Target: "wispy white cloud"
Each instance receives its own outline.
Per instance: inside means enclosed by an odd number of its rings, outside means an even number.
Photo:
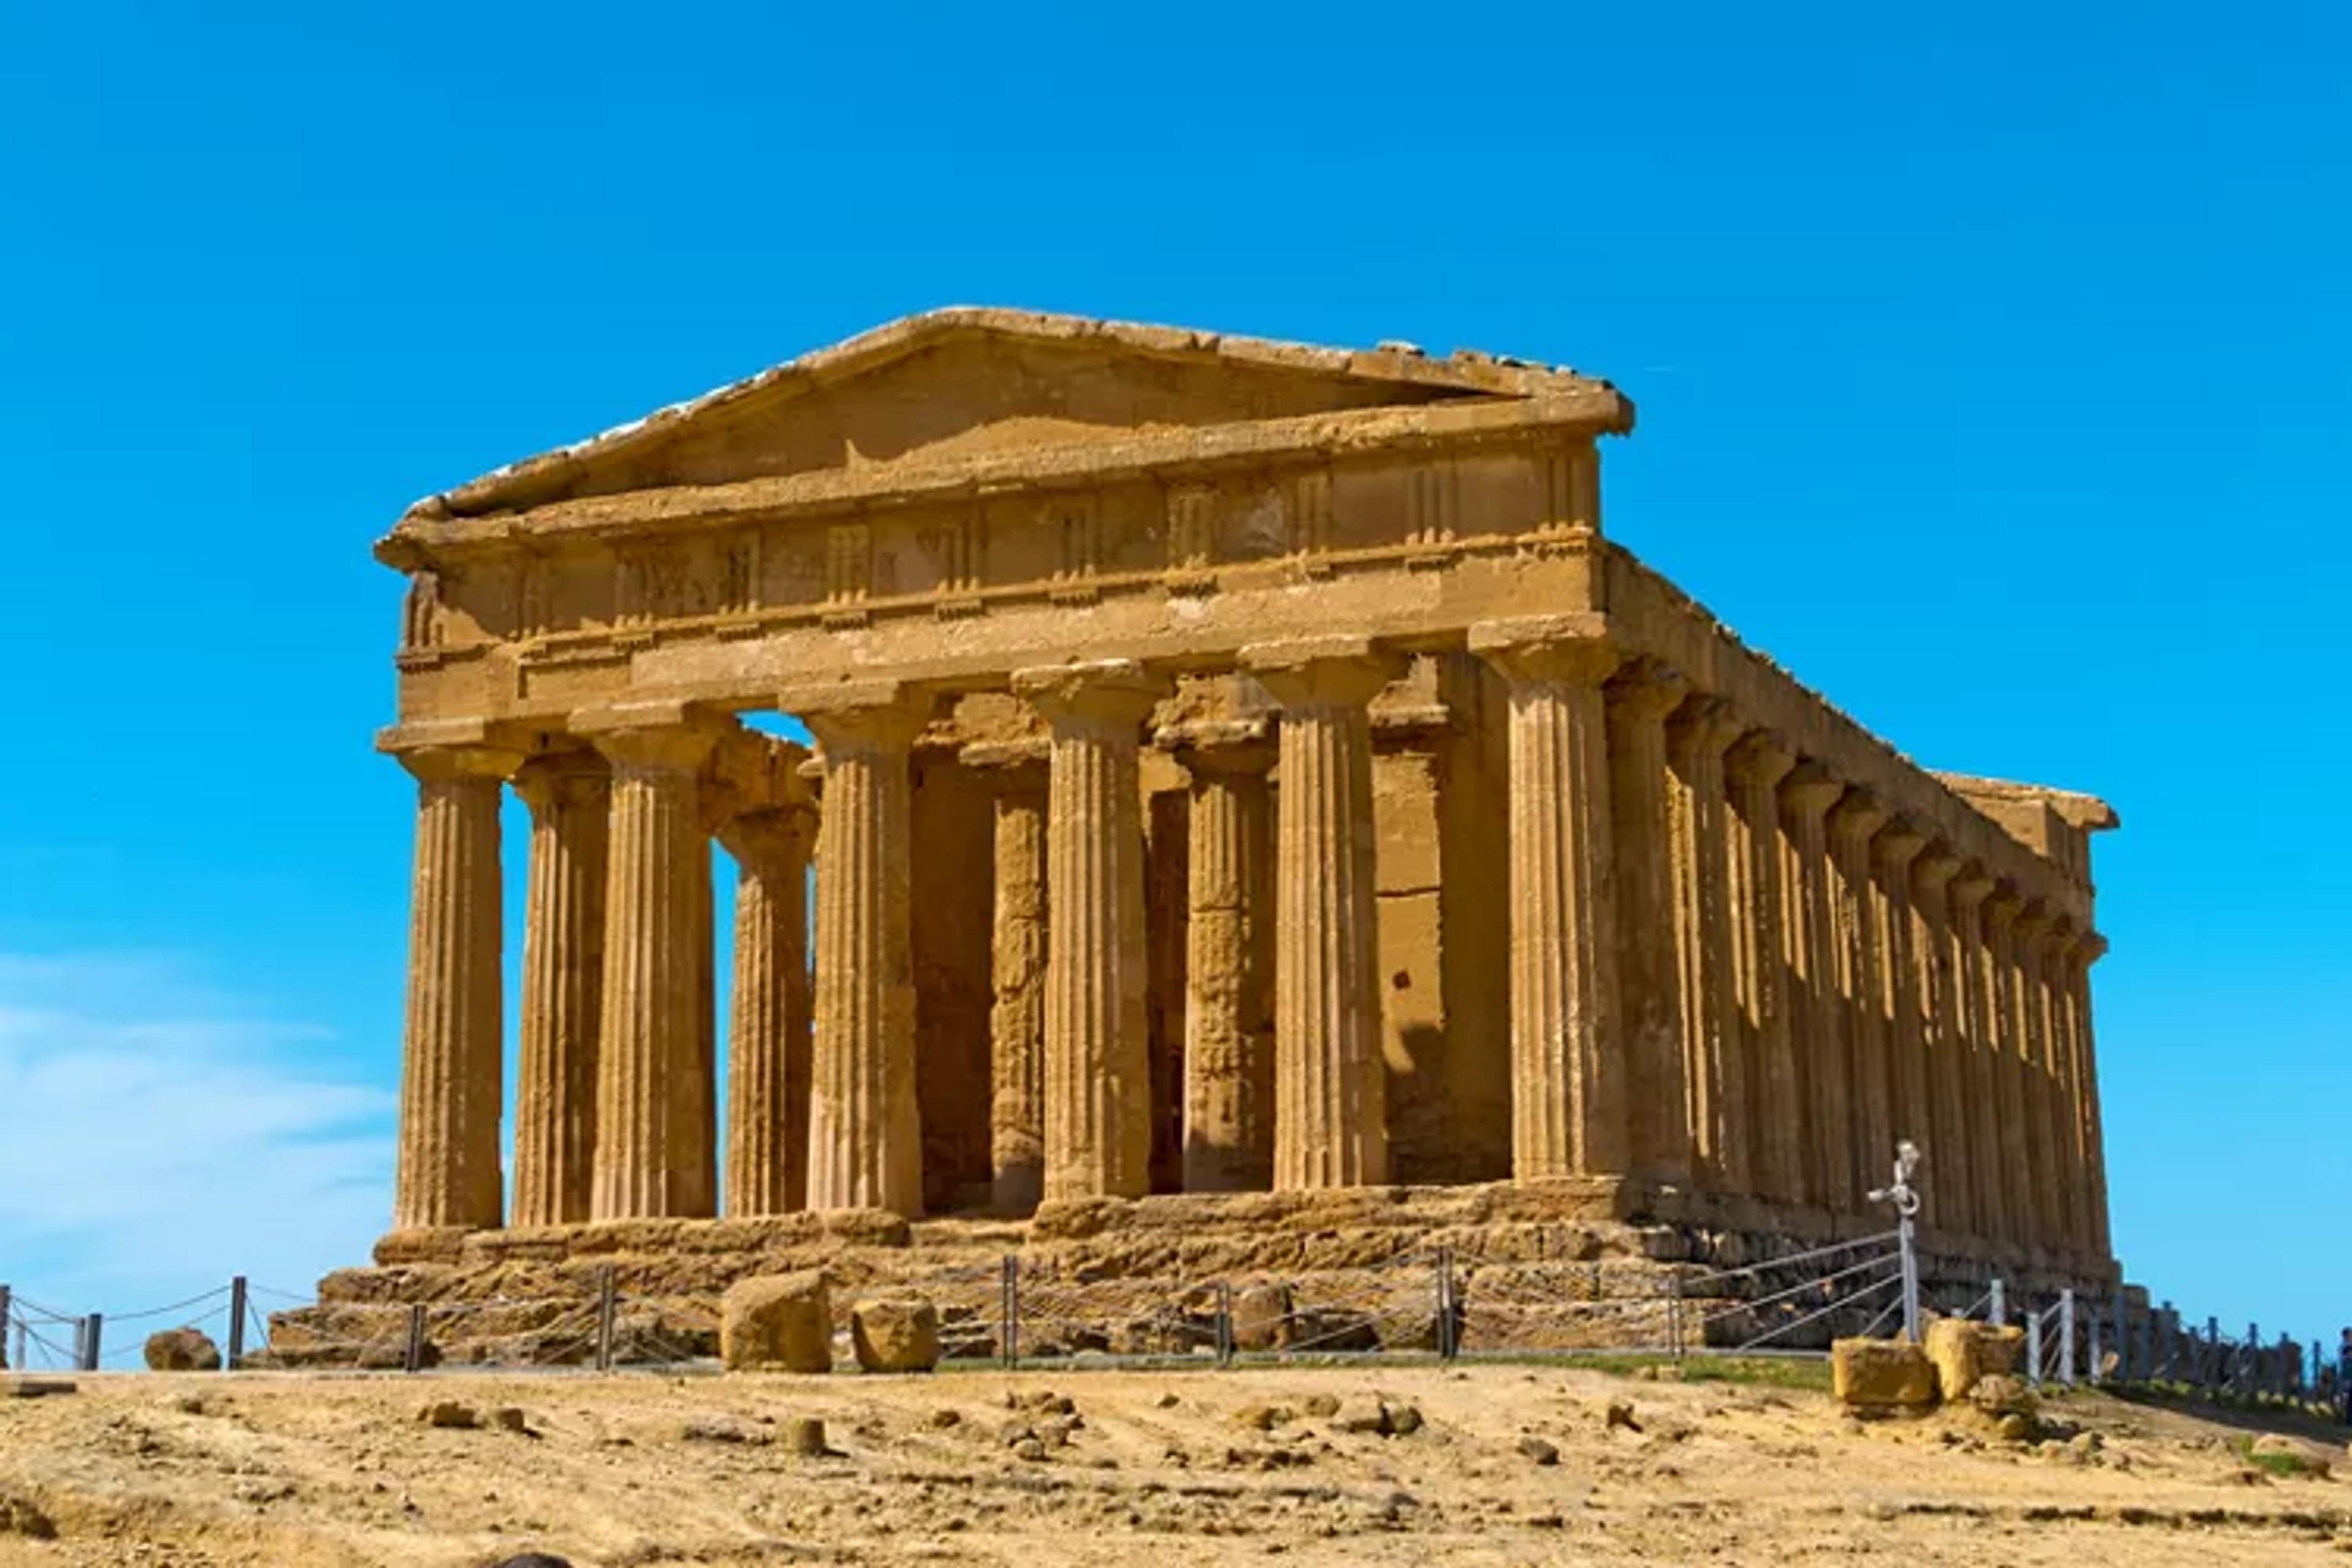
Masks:
[[[138,955],[0,956],[0,1278],[47,1306],[120,1314],[189,1296],[237,1273],[289,1289],[307,1289],[325,1269],[362,1261],[388,1214],[391,1095],[326,1068],[331,1032],[270,1016],[267,1006],[212,991],[169,959]],[[107,1341],[117,1351],[136,1340],[132,1324]]]

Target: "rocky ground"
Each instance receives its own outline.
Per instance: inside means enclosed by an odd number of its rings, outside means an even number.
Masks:
[[[2086,1564],[2346,1563],[2352,1556],[2352,1483],[2341,1429],[2304,1424],[2335,1476],[2244,1457],[2250,1436],[2295,1421],[2070,1397],[2047,1408],[2056,1435],[2032,1447],[2000,1442],[1973,1411],[1864,1426],[1815,1390],[1751,1383],[1651,1381],[1584,1368],[1488,1364],[855,1376],[153,1374],[83,1377],[72,1394],[0,1400],[0,1564],[489,1564],[533,1549],[589,1566],[782,1563],[1846,1563]],[[824,1421],[827,1454],[793,1451],[808,1417]]]

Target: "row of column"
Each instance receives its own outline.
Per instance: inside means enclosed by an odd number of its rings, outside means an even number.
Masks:
[[[1608,643],[1597,616],[1485,623],[1470,639],[1507,684],[1514,1176],[1619,1176],[1856,1214],[1903,1137],[1927,1147],[1927,1223],[1952,1233],[2104,1259],[2108,1243],[2086,973],[2099,943],[1676,677]],[[931,701],[889,681],[784,696],[817,735],[824,764],[813,995],[802,941],[810,834],[805,811],[705,820],[695,781],[716,732],[699,724],[583,716],[597,760],[524,759],[481,748],[407,752],[420,792],[398,1224],[499,1224],[498,796],[509,775],[533,812],[513,1223],[713,1214],[708,836],[715,830],[740,865],[725,1209],[733,1215],[868,1205],[916,1214],[921,1193],[910,929],[910,753]],[[1388,1166],[1377,1000],[1370,701],[1402,664],[1364,638],[1333,638],[1245,649],[1240,663],[1276,706],[1271,746],[1260,723],[1182,724],[1161,733],[1192,774],[1183,1163],[1191,1191],[1379,1184]],[[1012,684],[1050,730],[1046,755],[1004,754],[996,811],[992,1153],[998,1203],[1145,1192],[1150,1144],[1139,744],[1165,683],[1124,660],[1016,672]]]

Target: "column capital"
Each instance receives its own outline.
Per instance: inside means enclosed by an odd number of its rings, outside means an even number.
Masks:
[[[1607,682],[1605,689],[1612,710],[1627,719],[1663,721],[1681,705],[1693,689],[1680,673],[1660,660],[1645,657],[1625,661]]]
[[[1948,885],[1963,867],[1963,860],[1941,841],[1931,840],[1914,865],[1914,881],[1921,892],[1931,895]]]
[[[1261,715],[1241,718],[1192,720],[1157,727],[1152,737],[1156,746],[1168,752],[1192,774],[1248,775],[1265,773],[1275,764],[1278,747],[1269,718]]]
[[[570,731],[588,741],[619,771],[634,773],[689,773],[698,770],[720,740],[727,721],[695,704],[681,701],[657,700],[625,703],[575,711],[569,720]]]
[[[837,680],[788,688],[778,693],[777,708],[800,719],[817,739],[821,752],[906,751],[929,721],[939,695],[929,688],[900,680],[877,679]]]
[[[1607,618],[1597,611],[1506,618],[1474,623],[1467,631],[1467,647],[1512,679],[1593,686],[1601,685],[1623,664],[1623,652],[1609,641]]]
[[[2095,931],[2085,931],[2080,937],[2076,946],[2079,961],[2085,969],[2105,955],[2109,949],[2108,941],[2104,935]]]
[[[1983,904],[1996,886],[1994,879],[1987,874],[1980,863],[1972,860],[1963,863],[1951,881],[1950,895],[1955,904],[1973,910]]]
[[[718,840],[740,865],[761,867],[806,859],[814,845],[819,821],[817,811],[806,806],[794,805],[752,811],[733,816],[717,830]]]
[[[1103,659],[1025,668],[1013,672],[1012,690],[1057,730],[1073,726],[1136,730],[1168,692],[1169,681],[1150,674],[1139,662],[1129,659]]]
[[[1866,847],[1892,816],[1891,811],[1869,790],[1858,786],[1847,790],[1831,809],[1829,816],[1829,828],[1834,837],[1860,847]]]
[[[1887,823],[1871,841],[1874,862],[1893,872],[1901,872],[1923,852],[1928,842],[1926,836],[1912,826],[1907,820],[1898,816],[1891,816]]]
[[[1810,760],[1799,761],[1786,775],[1779,785],[1784,813],[1801,819],[1822,817],[1846,787],[1822,765]]]
[[[2005,879],[1994,882],[1992,892],[1985,900],[1985,918],[1995,931],[2006,931],[2015,926],[2026,903],[2014,885]]]
[[[585,745],[558,752],[541,752],[523,760],[510,774],[514,793],[535,811],[557,805],[580,804],[610,785],[611,769],[602,753]]]
[[[393,757],[421,783],[441,783],[467,777],[507,778],[520,767],[530,751],[530,738],[520,727],[493,720],[459,720],[394,725],[377,732],[376,750]]]
[[[2014,930],[2021,942],[2030,944],[2038,944],[2049,934],[2055,921],[2053,912],[2046,901],[2039,898],[2027,899],[2015,920]]]
[[[1761,788],[1775,788],[1795,765],[1796,759],[1775,732],[1758,729],[1740,737],[1726,752],[1727,767],[1737,779]]]
[[[1363,706],[1403,672],[1405,657],[1383,648],[1368,637],[1336,635],[1246,646],[1241,649],[1237,661],[1281,707]]]
[[[1739,737],[1743,729],[1727,699],[1694,689],[1668,718],[1669,743],[1678,749],[1686,749],[1701,754],[1723,755]]]

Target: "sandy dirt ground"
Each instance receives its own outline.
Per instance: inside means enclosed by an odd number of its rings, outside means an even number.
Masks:
[[[967,1373],[922,1377],[127,1375],[83,1378],[72,1395],[0,1401],[1,1564],[488,1564],[534,1549],[585,1567],[781,1563],[1064,1564],[1696,1563],[2142,1565],[2352,1563],[2352,1488],[2341,1430],[2310,1425],[2336,1461],[2333,1479],[2268,1475],[2239,1458],[2247,1421],[2082,1395],[2051,1403],[2046,1414],[2085,1435],[2027,1448],[1997,1442],[1973,1413],[1863,1426],[1822,1394],[1549,1367],[1424,1367]],[[1347,1429],[1376,1395],[1420,1413],[1419,1429],[1398,1436]],[[793,1418],[822,1417],[832,1454],[799,1457],[784,1439]],[[428,1426],[418,1414],[436,1399],[464,1403],[485,1422],[474,1429]],[[521,1410],[522,1432],[492,1423],[500,1406]],[[1612,1403],[1628,1404],[1634,1426],[1610,1424]]]

